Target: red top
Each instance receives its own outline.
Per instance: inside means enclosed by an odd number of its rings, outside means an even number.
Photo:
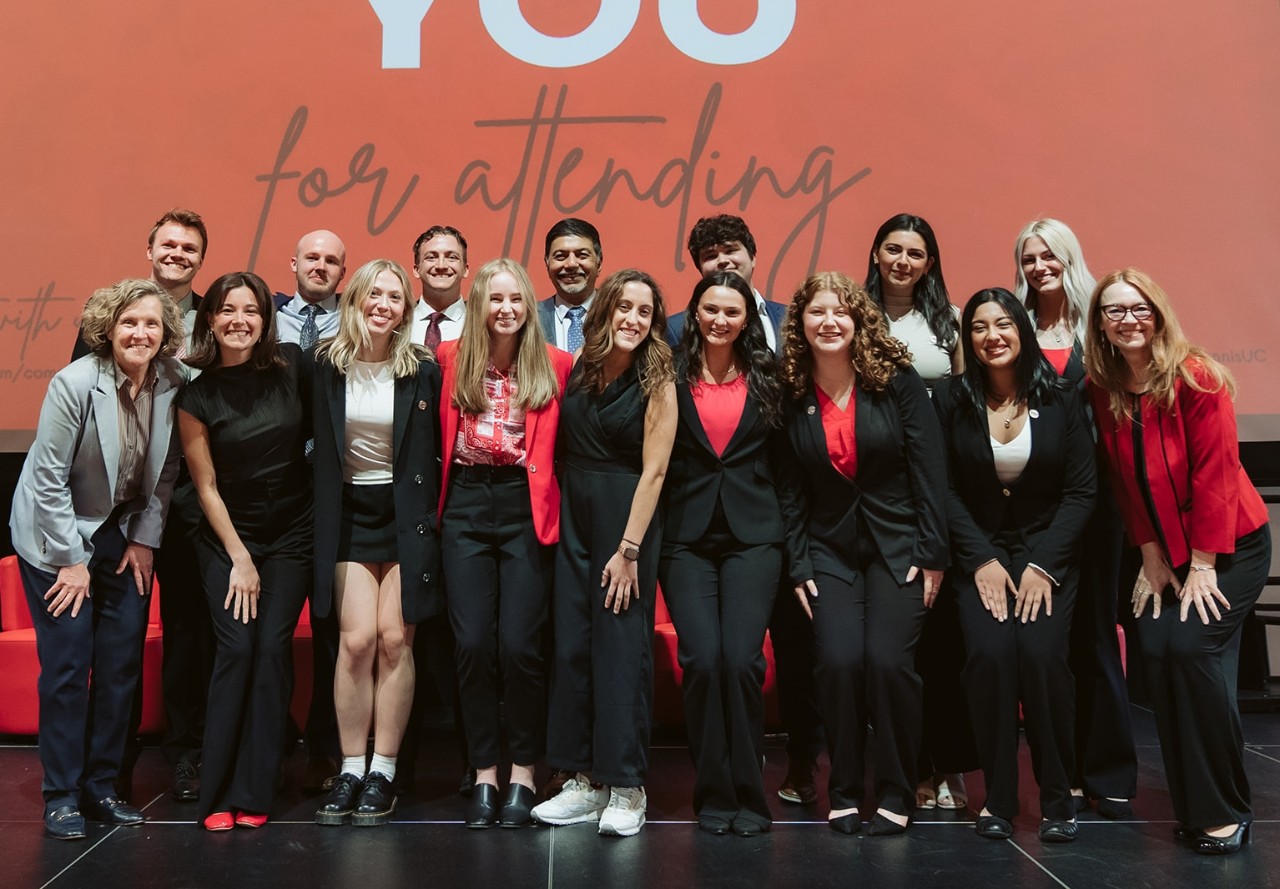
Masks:
[[[554,455],[561,400],[573,363],[572,356],[548,344],[547,349],[562,394],[542,408],[525,412],[525,449],[533,522],[538,541],[546,546],[559,540],[560,491],[554,472]],[[449,478],[462,412],[453,402],[452,395],[456,382],[456,354],[459,347],[457,341],[442,342],[437,354],[443,376],[440,406],[442,441],[442,476],[438,511],[441,522],[449,489]]]
[[[1073,350],[1071,346],[1066,348],[1055,349],[1041,348],[1042,353],[1053,367],[1059,376],[1063,375]]]
[[[819,387],[815,386],[828,451],[833,467],[848,479],[855,479],[857,469],[856,430],[856,386],[851,392],[844,411]]]
[[[1131,541],[1135,546],[1160,540],[1140,489],[1136,473],[1144,472],[1173,567],[1187,564],[1192,548],[1215,553],[1234,553],[1236,540],[1268,523],[1268,510],[1239,463],[1236,421],[1231,400],[1226,391],[1199,392],[1179,379],[1173,411],[1157,406],[1149,395],[1139,398],[1146,467],[1135,467],[1132,422],[1127,419],[1117,422],[1110,410],[1108,393],[1090,381],[1088,388],[1099,431],[1099,446],[1105,455],[1118,503]],[[1189,365],[1199,385],[1212,386],[1213,380],[1195,361]]]
[[[740,375],[731,381],[723,384],[699,382],[689,388],[701,423],[713,450],[718,456],[722,456],[740,423],[745,406],[747,391],[746,376]]]

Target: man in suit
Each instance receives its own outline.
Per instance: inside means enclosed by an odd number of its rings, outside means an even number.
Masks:
[[[346,249],[341,239],[331,231],[317,230],[303,235],[290,262],[298,284],[292,298],[282,293],[275,293],[276,323],[278,341],[298,344],[306,351],[319,340],[334,335],[339,323],[337,289],[345,274]]]
[[[571,216],[555,223],[547,233],[545,241],[545,263],[555,294],[539,303],[540,321],[547,342],[571,353],[575,352],[582,346],[584,338],[583,323],[595,293],[602,262],[602,251],[599,233],[593,224]]]
[[[143,814],[119,797],[115,788],[131,728],[131,713],[139,682],[155,548],[159,545],[178,463],[177,439],[173,432],[176,396],[185,376],[173,356],[182,341],[181,316],[154,282],[128,279],[94,294],[86,308],[83,331],[91,354],[62,370],[52,379],[12,505],[10,527],[35,631],[40,666],[40,749],[47,835],[69,841],[86,837],[83,810],[96,819],[119,827],[142,824]]]
[[[415,343],[423,344],[434,353],[440,343],[455,340],[461,335],[466,306],[462,298],[462,287],[469,272],[466,240],[459,230],[449,225],[433,225],[419,235],[414,244],[412,274],[422,282],[422,294],[415,307],[411,337]]]
[[[779,333],[786,310],[785,304],[767,299],[751,284],[756,260],[756,242],[748,226],[741,217],[726,214],[700,218],[690,231],[688,249],[693,262],[702,277],[716,271],[727,271],[736,273],[746,281],[754,293],[761,318],[769,322],[764,325],[766,341],[775,352],[779,349],[781,339]],[[667,337],[673,348],[677,346],[684,326],[685,313],[669,313]]]

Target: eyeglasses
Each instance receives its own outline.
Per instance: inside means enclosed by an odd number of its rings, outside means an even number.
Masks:
[[[1149,303],[1143,302],[1132,306],[1112,305],[1101,306],[1101,312],[1106,318],[1114,322],[1122,322],[1127,315],[1131,315],[1135,321],[1140,322],[1150,319],[1153,315],[1153,308]]]

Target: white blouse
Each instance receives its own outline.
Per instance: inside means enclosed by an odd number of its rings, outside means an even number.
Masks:
[[[393,450],[394,394],[395,382],[390,361],[376,362],[354,361],[346,376],[346,404],[344,481],[356,485],[388,484],[392,482]]]
[[[991,441],[996,475],[1002,484],[1008,485],[1018,480],[1030,458],[1032,437],[1030,417],[1024,424],[1022,429],[1010,442],[1002,444],[993,437]]]

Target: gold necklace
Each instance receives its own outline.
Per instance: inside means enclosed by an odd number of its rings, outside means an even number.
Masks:
[[[991,398],[988,394],[987,399],[987,409],[999,419],[1000,417],[1000,411],[1007,407],[1009,408],[1009,413],[1002,421],[1004,429],[1009,429],[1018,412],[1018,402],[1016,397],[1008,402],[1001,402],[995,409],[991,405]]]

